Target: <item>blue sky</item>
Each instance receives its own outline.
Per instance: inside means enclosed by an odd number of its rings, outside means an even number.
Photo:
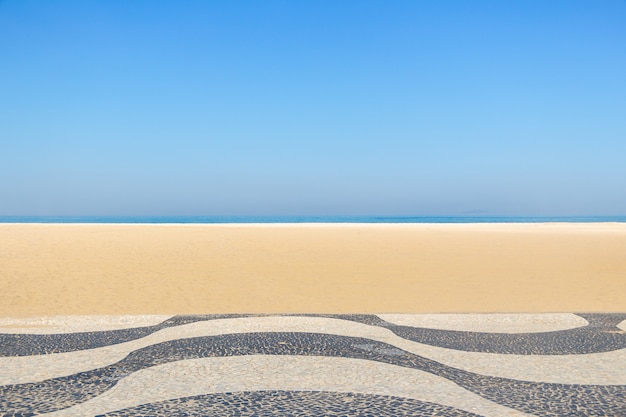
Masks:
[[[626,215],[626,1],[619,1],[263,1],[52,1],[0,0],[0,215],[462,215],[470,212],[491,215]]]

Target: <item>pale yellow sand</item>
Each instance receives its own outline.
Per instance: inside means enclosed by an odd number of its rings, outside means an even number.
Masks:
[[[27,316],[69,314],[151,314],[261,312],[403,312],[626,312],[626,224],[587,224],[293,225],[70,225],[0,224],[0,316]]]

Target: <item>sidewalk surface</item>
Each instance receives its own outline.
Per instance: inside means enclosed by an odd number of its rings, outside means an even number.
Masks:
[[[559,314],[315,315],[60,316],[0,320],[0,416],[20,416],[47,414],[57,416],[166,416],[179,415],[254,416],[269,415],[320,416],[432,416],[626,416],[626,314]]]

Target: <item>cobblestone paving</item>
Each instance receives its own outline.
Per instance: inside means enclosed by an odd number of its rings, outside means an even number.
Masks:
[[[49,334],[26,320],[13,320],[8,328],[0,318],[0,381],[14,381],[0,386],[0,415],[17,417],[43,414],[76,416],[205,415],[260,416],[268,415],[303,416],[578,416],[626,417],[626,347],[625,314],[577,314],[581,326],[572,328],[572,321],[556,315],[553,320],[563,320],[562,328],[548,331],[532,332],[535,316],[516,315],[525,333],[501,333],[471,331],[471,321],[485,321],[489,315],[468,315],[468,331],[398,325],[375,315],[292,315],[272,316],[234,315],[172,316],[155,325],[109,330],[102,318],[66,317],[67,323],[80,321],[82,332]],[[476,359],[496,362],[498,370],[477,373]],[[534,364],[542,370],[518,369],[521,363]],[[571,368],[553,365],[558,362],[571,363]],[[566,374],[556,379],[550,375],[551,371]],[[518,374],[519,379],[500,376]],[[12,375],[27,368],[25,375]]]
[[[190,397],[160,402],[105,414],[108,417],[124,417],[152,415],[159,416],[183,415],[196,416],[214,415],[219,416],[235,415],[240,416],[287,415],[352,416],[378,416],[382,417],[413,416],[420,416],[479,417],[475,414],[436,404],[422,402],[406,398],[348,393],[270,391],[251,392],[216,394]]]

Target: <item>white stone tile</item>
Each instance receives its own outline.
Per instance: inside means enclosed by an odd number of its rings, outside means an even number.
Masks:
[[[572,329],[585,326],[589,323],[582,317],[569,313],[551,313],[549,314],[377,314],[381,319],[397,325],[446,330],[492,333],[526,333],[547,332]]]
[[[94,315],[90,316],[52,316],[21,318],[0,318],[0,333],[19,334],[59,334],[123,329],[150,326],[158,324],[172,317],[171,315]]]

